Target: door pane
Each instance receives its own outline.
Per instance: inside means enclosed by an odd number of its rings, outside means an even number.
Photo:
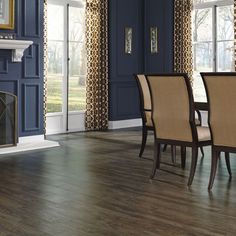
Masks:
[[[63,28],[64,10],[63,6],[49,4],[48,9],[48,69],[47,92],[47,113],[62,112],[62,97],[64,65],[63,66],[64,60],[64,41],[63,43],[64,32]]]
[[[64,34],[64,27],[63,29],[64,21],[64,7],[59,5],[48,4],[48,15],[47,13],[48,20],[48,40],[63,40]]]
[[[76,111],[85,110],[86,106],[86,86],[85,82],[86,76],[86,58],[85,35],[85,8],[80,8],[70,7],[69,22],[70,27],[69,28],[70,50],[69,85],[69,111]]]
[[[47,92],[47,113],[60,112],[62,112],[62,83],[63,77],[58,75],[48,75]]]

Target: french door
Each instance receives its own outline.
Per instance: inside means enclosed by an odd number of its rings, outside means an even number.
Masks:
[[[84,130],[84,118],[86,102],[86,85],[85,81],[86,75],[86,58],[85,35],[85,0],[78,1],[66,0],[49,0],[48,7],[48,60],[47,100],[46,130],[46,134],[51,134],[78,131]]]

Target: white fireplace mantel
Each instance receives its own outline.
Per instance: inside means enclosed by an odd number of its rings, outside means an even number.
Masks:
[[[26,49],[31,45],[33,44],[33,41],[18,40],[14,40],[0,39],[0,50],[3,49],[8,50],[12,50],[12,61],[15,62],[21,62],[22,60],[23,54],[25,50]]]

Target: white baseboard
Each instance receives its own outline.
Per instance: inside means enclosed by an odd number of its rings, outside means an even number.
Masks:
[[[140,118],[138,119],[131,119],[125,120],[113,121],[109,121],[108,126],[109,129],[111,130],[124,128],[137,127],[143,126],[142,125],[142,119]]]
[[[37,142],[37,141],[41,142],[39,141],[44,141],[44,135],[33,135],[35,136],[31,136],[19,137],[19,143],[27,143],[32,141],[33,142]]]
[[[19,138],[19,142],[17,145],[17,146],[12,147],[0,148],[0,155],[7,154],[17,153],[22,152],[36,150],[48,148],[56,147],[60,146],[58,142],[48,140],[44,139],[44,135],[34,135],[36,136],[21,137]]]
[[[125,120],[113,121],[109,121],[109,122],[108,126],[109,130],[120,129],[124,128],[137,127],[141,127],[142,125],[142,120],[141,118],[139,119],[131,119]],[[202,121],[202,125],[204,126],[208,126],[208,112],[206,111],[201,111]]]

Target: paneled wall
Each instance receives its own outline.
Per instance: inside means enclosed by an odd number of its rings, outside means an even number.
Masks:
[[[137,87],[133,77],[133,73],[166,72],[172,71],[173,65],[172,53],[173,49],[173,0],[109,0],[109,81],[109,121],[139,118],[139,100]],[[15,0],[16,4],[15,17],[15,30],[13,31],[16,35],[17,39],[30,40],[34,41],[33,45],[25,51],[24,57],[22,63],[11,63],[11,52],[7,50],[0,50],[0,90],[11,92],[17,95],[19,99],[19,135],[23,136],[43,134],[43,23],[43,0]],[[130,55],[124,54],[124,27],[133,27],[133,53]],[[150,54],[150,26],[157,26],[159,34],[159,52],[155,55]],[[0,32],[6,32],[1,29]]]
[[[128,119],[140,118],[139,107],[139,99],[137,86],[133,76],[134,73],[139,73],[172,72],[173,68],[173,0],[109,0],[109,60],[110,64],[109,69],[109,120],[112,121]],[[124,39],[125,27],[133,27],[133,51],[131,55],[124,54]],[[158,54],[151,54],[150,49],[150,27],[158,27]]]
[[[13,31],[0,30],[0,32],[16,33],[16,39],[26,40],[30,40],[34,42],[32,46],[25,51],[22,63],[12,63],[11,58],[11,51],[5,50],[0,50],[0,90],[10,92],[15,94],[18,96],[19,120],[19,136],[25,136],[43,134],[43,22],[43,0],[15,0],[15,30]]]

